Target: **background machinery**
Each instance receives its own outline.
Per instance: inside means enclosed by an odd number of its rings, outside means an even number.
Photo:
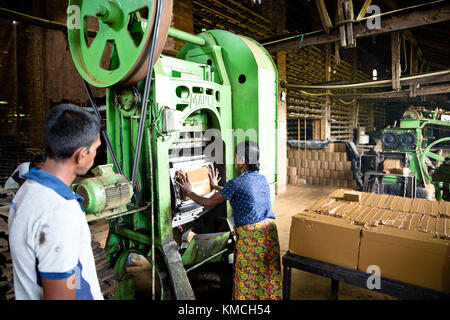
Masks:
[[[382,151],[374,155],[361,155],[359,172],[363,175],[367,175],[373,172],[385,172],[382,178],[383,193],[401,194],[400,190],[406,188],[413,188],[416,190],[406,190],[405,193],[410,195],[429,199],[434,197],[440,201],[442,197],[443,181],[450,181],[450,174],[444,175],[445,168],[438,169],[444,162],[450,148],[450,113],[441,109],[429,110],[423,107],[415,107],[411,106],[404,113],[399,126],[389,127],[384,130],[382,138]],[[396,160],[400,161],[400,166],[408,169],[410,177],[415,176],[415,184],[406,185],[402,176],[391,175],[385,170],[387,161]],[[441,172],[433,180],[432,175],[437,171]]]
[[[257,140],[261,150],[261,173],[268,178],[273,200],[276,178],[276,139],[277,71],[272,59],[262,46],[251,39],[220,30],[205,31],[195,36],[169,27],[172,14],[172,0],[70,0],[68,22],[68,39],[73,60],[84,81],[92,106],[97,109],[88,85],[106,88],[106,130],[101,134],[108,148],[108,165],[100,166],[93,170],[95,177],[79,181],[73,188],[85,197],[84,207],[89,221],[108,219],[110,227],[106,248],[109,262],[114,266],[114,276],[118,283],[115,299],[134,299],[134,279],[126,271],[127,256],[133,252],[145,256],[152,266],[152,293],[154,298],[191,299],[202,296],[195,280],[201,278],[210,288],[216,285],[231,294],[231,268],[233,244],[233,221],[229,204],[224,204],[208,211],[181,194],[176,182],[177,172],[183,171],[190,175],[205,196],[212,195],[207,174],[209,170],[218,168],[223,183],[238,175],[234,167],[235,145],[245,139]],[[167,35],[187,42],[175,57],[161,55]],[[73,5],[80,11],[79,28],[69,27]],[[89,28],[92,19],[98,20],[98,32],[92,32]]]

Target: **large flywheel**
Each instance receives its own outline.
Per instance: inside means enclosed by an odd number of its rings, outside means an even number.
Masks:
[[[427,181],[423,181],[426,182],[432,182],[432,178],[429,174],[425,161],[426,158],[430,158],[435,160],[437,161],[444,162],[445,160],[446,159],[442,156],[434,153],[430,150],[433,148],[438,144],[450,141],[450,137],[446,137],[435,141],[426,147],[423,151],[420,157],[420,166],[423,174]]]
[[[82,77],[93,86],[100,87],[121,86],[132,85],[143,79],[146,75],[151,47],[151,35],[155,21],[156,1],[152,0],[70,0],[69,8],[80,8],[72,14],[79,14],[79,23],[68,24],[68,36],[71,53],[75,64]],[[157,60],[165,45],[171,20],[173,0],[164,0],[162,6],[162,12],[158,35],[157,44],[153,64]],[[95,25],[98,30],[92,30],[92,25]]]

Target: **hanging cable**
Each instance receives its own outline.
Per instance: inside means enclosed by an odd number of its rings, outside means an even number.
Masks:
[[[408,67],[407,59],[406,44],[405,37],[402,33],[402,41],[400,42],[399,40],[399,52],[401,49],[401,42],[402,44],[403,42],[403,47],[404,57],[405,61],[404,62],[405,68],[404,70],[401,66],[401,73],[407,72],[406,71]],[[400,66],[401,64],[401,58],[400,60]]]
[[[152,32],[151,47],[148,63],[148,67],[142,102],[142,106],[138,131],[136,146],[135,156],[133,164],[132,176],[132,180],[133,190],[137,191],[136,190],[137,182],[137,174],[139,167],[140,156],[146,118],[148,103],[149,94],[152,83],[153,68],[153,64],[155,55],[161,17],[162,7],[162,0],[157,1],[154,27]]]

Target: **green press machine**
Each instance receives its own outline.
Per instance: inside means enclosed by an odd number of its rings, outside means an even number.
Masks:
[[[446,145],[449,149],[450,135],[449,137],[450,125],[450,112],[437,108],[434,110],[429,110],[423,107],[410,107],[405,111],[398,127],[388,128],[385,129],[382,137],[382,146],[383,152],[378,154],[379,162],[389,159],[400,159],[403,167],[409,167],[410,172],[416,175],[417,183],[417,196],[422,197],[432,197],[428,191],[430,185],[434,185],[436,200],[441,201],[443,196],[442,192],[448,189],[450,182],[450,171],[445,166],[446,158],[440,152],[441,147]],[[398,177],[386,175],[383,179],[383,183],[390,184],[396,184]],[[435,137],[436,132],[441,133],[439,137]]]
[[[130,253],[137,253],[147,258],[151,265],[152,294],[154,299],[195,299],[196,293],[191,280],[197,272],[203,273],[207,270],[227,270],[220,274],[220,282],[231,283],[231,268],[234,240],[231,232],[234,226],[231,209],[228,203],[209,210],[183,198],[176,183],[176,172],[180,170],[188,171],[204,167],[219,169],[221,184],[239,175],[234,166],[234,151],[239,139],[235,133],[254,133],[261,150],[261,173],[265,175],[271,187],[272,201],[275,192],[276,174],[277,109],[278,81],[276,68],[270,56],[263,47],[252,39],[221,30],[212,30],[193,35],[169,27],[172,15],[172,0],[70,0],[68,12],[68,38],[73,61],[82,78],[94,109],[100,115],[90,92],[90,86],[106,88],[106,128],[101,132],[108,149],[108,163],[92,170],[95,176],[81,181],[73,188],[85,197],[84,206],[88,221],[109,219],[109,232],[106,247],[109,262],[114,265],[114,277],[119,282],[115,299],[135,299],[135,279],[127,273],[126,262]],[[187,42],[175,57],[160,54],[168,36]],[[196,234],[191,241],[185,241],[190,229]],[[90,29],[93,24],[98,24],[98,31]],[[75,19],[79,8],[78,28]]]

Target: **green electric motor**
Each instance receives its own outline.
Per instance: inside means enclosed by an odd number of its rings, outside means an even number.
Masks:
[[[128,178],[113,171],[113,164],[108,164],[106,165],[101,165],[92,170],[95,176],[95,177],[82,180],[76,187],[76,192],[85,198],[82,205],[85,210],[86,214],[94,214],[97,216],[109,216],[125,212],[127,209],[126,205],[130,202],[133,192],[132,185]]]

